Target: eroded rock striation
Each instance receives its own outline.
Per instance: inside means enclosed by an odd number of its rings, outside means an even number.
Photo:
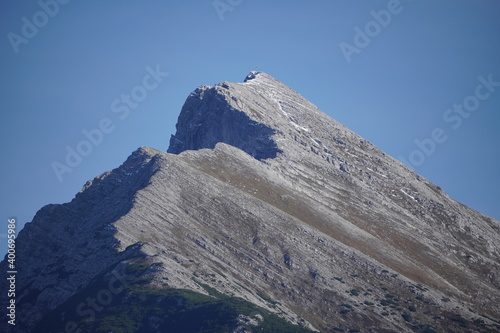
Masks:
[[[499,222],[453,200],[442,190],[316,108],[296,92],[265,73],[251,72],[242,83],[223,82],[213,87],[203,85],[190,94],[180,114],[176,134],[171,137],[168,153],[144,147],[134,152],[123,165],[88,182],[69,204],[44,206],[17,238],[19,271],[18,280],[18,324],[6,332],[108,332],[194,332],[202,329],[192,323],[200,323],[206,331],[251,332],[255,331],[284,332],[332,331],[374,332],[496,332],[500,327]],[[7,271],[4,259],[0,271]]]

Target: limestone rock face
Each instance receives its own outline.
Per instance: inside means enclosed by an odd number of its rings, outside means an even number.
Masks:
[[[370,332],[494,332],[499,329],[500,287],[500,240],[499,223],[453,200],[439,188],[325,114],[293,90],[265,73],[251,72],[242,83],[223,82],[213,87],[201,86],[188,97],[179,117],[176,134],[171,137],[168,153],[144,147],[133,153],[123,165],[88,182],[69,204],[45,206],[20,233],[18,239],[18,266],[25,268],[18,275],[18,324],[13,332],[31,332],[53,320],[60,328],[79,309],[75,299],[85,294],[96,281],[141,261],[148,264],[135,277],[148,278],[148,286],[156,290],[189,290],[206,295],[216,293],[243,299],[304,329],[330,332],[336,330]],[[260,314],[242,314],[235,315],[232,331],[258,331],[267,320]],[[144,321],[158,328],[163,318],[156,316]],[[5,260],[0,266],[2,274],[7,270]],[[109,309],[114,303],[102,307]]]
[[[225,99],[230,98],[236,103],[237,98],[228,94],[229,85],[224,83],[219,86],[213,87],[203,86],[199,88],[189,96],[181,112],[177,126],[177,133],[171,137],[168,152],[176,154],[186,150],[209,148],[214,148],[218,142],[225,142],[246,152],[257,159],[275,158],[279,151],[271,136],[275,134],[275,130],[251,118],[246,113],[235,108]]]

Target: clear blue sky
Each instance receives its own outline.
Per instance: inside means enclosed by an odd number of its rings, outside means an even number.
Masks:
[[[22,1],[5,0],[0,3],[0,33],[1,107],[0,130],[1,142],[0,247],[4,253],[8,217],[16,217],[20,228],[45,204],[69,202],[88,180],[121,164],[140,145],[166,150],[180,110],[188,94],[201,84],[213,84],[223,81],[241,82],[249,71],[257,69],[271,74],[303,95],[325,112],[393,156],[406,158],[416,171],[443,188],[450,196],[496,219],[500,219],[500,130],[500,88],[494,85],[500,81],[500,4],[497,0],[303,1],[200,0],[148,1],[123,0],[93,1],[60,0]],[[59,180],[53,169],[54,161],[66,166],[67,146],[87,153],[81,161],[72,159],[72,172],[63,172]],[[84,130],[94,134],[91,148],[81,143],[85,139]],[[453,111],[454,104],[464,104],[472,111]],[[477,77],[492,81],[487,88]],[[101,126],[102,139],[93,130]],[[441,132],[434,139],[432,132],[440,128]],[[420,149],[414,140],[427,143]]]

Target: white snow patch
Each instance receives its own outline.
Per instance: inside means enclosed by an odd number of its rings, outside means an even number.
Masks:
[[[290,121],[291,124],[295,127],[300,130],[302,130],[306,132],[310,132],[310,129],[309,129],[305,127],[303,127],[299,125],[294,122]]]
[[[402,189],[399,190],[407,196],[416,201],[417,201],[416,198],[407,193]]]
[[[378,172],[375,171],[370,168],[368,168],[366,169],[382,177],[387,178],[387,176]]]

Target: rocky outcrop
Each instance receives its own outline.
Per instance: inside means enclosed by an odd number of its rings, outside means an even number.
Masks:
[[[148,263],[133,279],[146,278],[151,290],[186,290],[214,297],[236,297],[275,314],[305,330],[379,332],[493,332],[499,328],[499,223],[451,199],[442,190],[323,113],[297,93],[265,73],[251,72],[242,83],[223,82],[213,87],[202,86],[189,96],[180,114],[176,133],[171,139],[168,153],[148,148],[140,148],[120,167],[89,182],[70,204],[45,206],[19,234],[19,266],[28,267],[20,276],[19,331],[28,332],[46,317],[59,329],[70,319],[80,325],[74,298],[85,299],[89,288],[118,267],[135,267],[138,261]],[[234,316],[233,331],[261,326],[260,315],[241,313]],[[136,296],[119,297],[125,303]],[[156,315],[151,325],[162,321]],[[101,305],[108,310],[117,304]],[[4,272],[5,260],[0,267]]]
[[[231,98],[236,102],[236,97],[225,94],[225,90],[229,88],[229,84],[223,83],[219,86],[213,87],[203,86],[199,88],[189,96],[182,110],[176,127],[178,132],[170,139],[169,153],[177,154],[187,150],[196,150],[204,148],[214,148],[217,143],[222,142],[227,143],[244,151],[257,159],[274,158],[280,151],[271,137],[275,134],[275,130],[261,123],[250,118],[246,113],[231,106],[226,99]]]

